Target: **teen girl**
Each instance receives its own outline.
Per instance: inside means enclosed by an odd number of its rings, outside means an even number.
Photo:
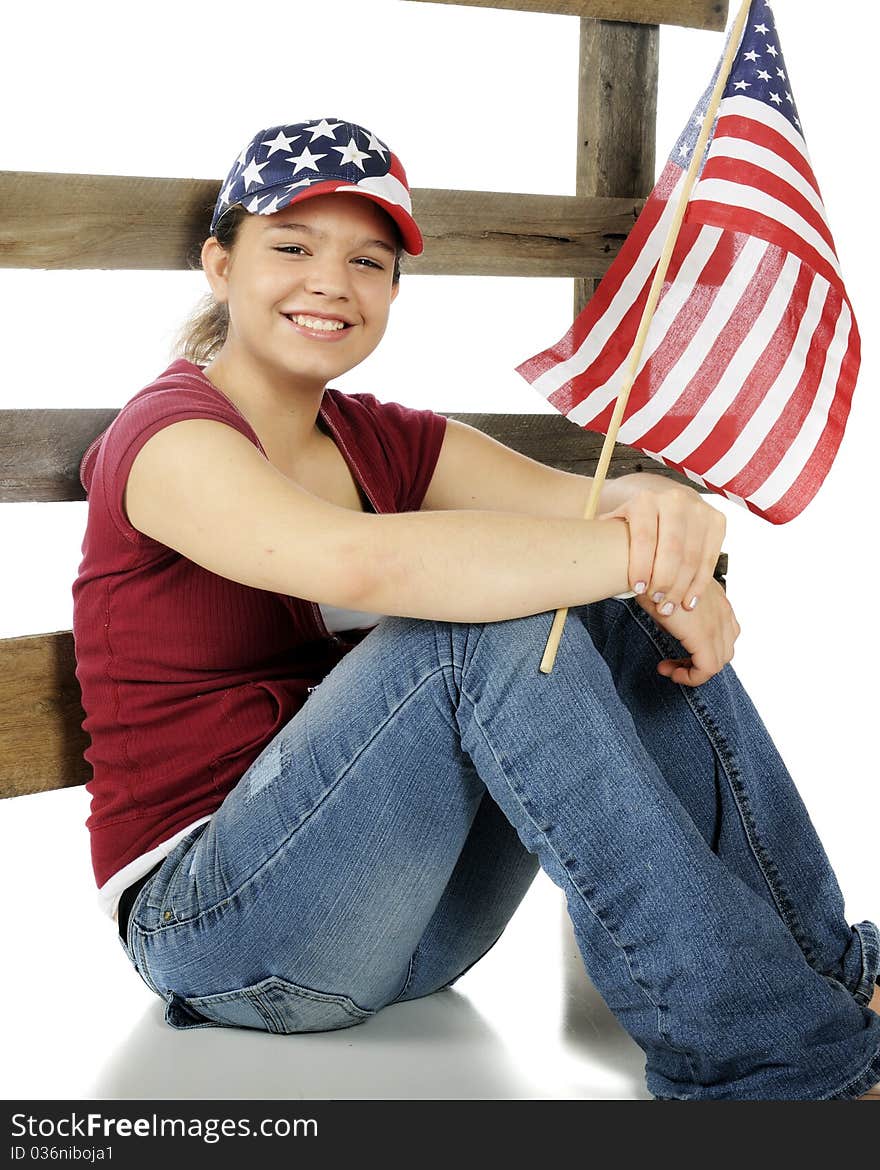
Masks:
[[[130,400],[82,459],[90,512],[74,594],[74,633],[93,772],[89,826],[100,901],[118,919],[121,944],[175,1028],[229,1026],[292,1033],[351,1027],[390,1005],[448,988],[496,943],[541,866],[564,893],[585,968],[611,1010],[646,1054],[647,1089],[658,1099],[820,1099],[863,1097],[880,1078],[879,936],[874,922],[848,925],[838,884],[792,779],[730,663],[740,627],[713,570],[724,537],[725,519],[693,490],[655,474],[626,475],[603,485],[599,519],[582,519],[590,479],[538,464],[458,421],[330,385],[377,348],[399,290],[399,258],[423,250],[403,166],[382,139],[352,122],[323,119],[262,129],[241,152],[223,184],[200,255],[211,297],[187,329],[181,356]],[[571,608],[552,673],[538,670],[555,609]]]

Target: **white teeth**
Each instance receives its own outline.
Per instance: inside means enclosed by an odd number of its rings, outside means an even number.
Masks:
[[[328,320],[299,315],[295,315],[290,317],[292,321],[305,327],[325,331],[337,331],[345,328],[345,323],[338,320]]]

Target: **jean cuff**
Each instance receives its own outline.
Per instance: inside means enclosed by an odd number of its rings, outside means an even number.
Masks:
[[[877,980],[880,967],[880,932],[874,923],[867,920],[854,925],[853,929],[857,932],[861,943],[862,957],[861,977],[853,994],[859,1004],[866,1006],[871,1000]]]

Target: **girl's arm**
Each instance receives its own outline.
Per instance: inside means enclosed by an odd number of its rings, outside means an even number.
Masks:
[[[473,621],[501,620],[598,600],[627,588],[628,521],[619,519],[548,518],[508,512],[459,510],[375,515],[336,506],[299,486],[269,463],[242,433],[216,420],[190,419],[171,423],[151,436],[137,453],[127,478],[122,504],[133,527],[215,573],[243,584],[355,610],[440,620]]]

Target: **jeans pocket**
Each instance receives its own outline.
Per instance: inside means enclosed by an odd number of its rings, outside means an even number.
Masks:
[[[183,997],[171,992],[165,1015],[166,1022],[176,1028],[204,1027],[214,1025],[250,1028],[282,1034],[331,1030],[348,1027],[362,1022],[377,1011],[362,1008],[346,995],[321,992],[276,976],[271,976],[252,985],[229,991],[200,996]]]

